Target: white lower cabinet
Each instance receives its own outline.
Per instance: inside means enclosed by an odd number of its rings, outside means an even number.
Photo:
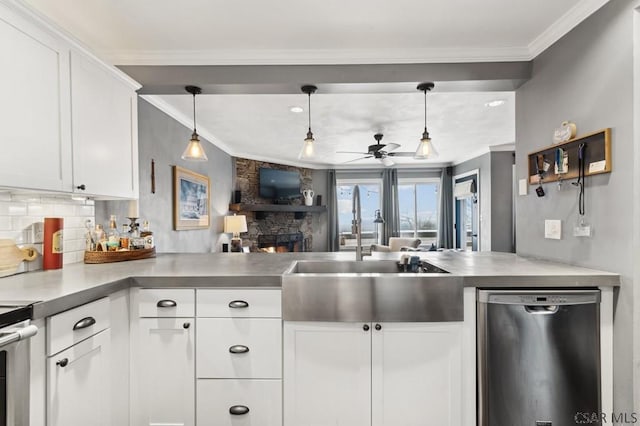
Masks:
[[[132,332],[134,352],[132,363],[132,426],[193,426],[195,407],[194,401],[195,381],[194,355],[195,348],[193,318],[140,318],[137,322],[137,332]]]
[[[458,426],[462,424],[462,323],[381,323],[372,325],[372,426],[421,426],[427,424],[442,426]]]
[[[197,385],[197,426],[282,426],[282,392],[280,380],[245,380],[223,379],[199,379]]]
[[[362,323],[284,322],[284,422],[286,426],[312,425],[351,426],[371,426],[371,331],[364,330]]]
[[[308,425],[321,426],[421,426],[428,424],[443,426],[457,426],[461,425],[462,398],[462,323],[348,323],[284,322],[284,426]]]
[[[107,329],[63,351],[48,358],[47,362],[48,380],[47,403],[47,426],[110,426],[110,354],[110,330]]]

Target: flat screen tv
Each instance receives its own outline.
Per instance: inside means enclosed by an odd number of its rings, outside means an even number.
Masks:
[[[268,168],[260,168],[259,173],[259,193],[260,197],[275,200],[289,200],[301,197],[300,182],[300,174],[295,171],[287,171]]]

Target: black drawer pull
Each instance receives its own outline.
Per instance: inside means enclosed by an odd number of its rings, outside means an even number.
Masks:
[[[161,300],[157,302],[157,307],[160,308],[170,308],[175,307],[178,305],[177,304],[174,300],[170,300],[166,299],[167,300]]]
[[[233,415],[243,415],[248,414],[250,410],[247,406],[239,405],[234,405],[229,408],[229,413]]]
[[[234,345],[229,348],[229,352],[235,354],[249,353],[249,349],[247,346],[241,345]]]
[[[80,330],[91,326],[95,324],[96,324],[96,322],[95,318],[91,317],[85,317],[77,322],[73,327],[73,330]]]
[[[248,308],[249,306],[248,302],[241,300],[234,300],[229,303],[229,307],[232,308]]]
[[[67,366],[68,364],[68,358],[64,358],[56,362],[56,366],[57,365],[63,368]]]

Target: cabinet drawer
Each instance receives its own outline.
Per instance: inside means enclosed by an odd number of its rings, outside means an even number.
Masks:
[[[193,317],[195,314],[195,294],[193,289],[137,289],[137,296],[138,306],[138,313],[139,317]]]
[[[95,301],[72,309],[47,318],[47,355],[49,356],[59,352],[97,333],[110,327],[110,317],[109,313],[110,305],[109,298],[103,298]]]
[[[222,319],[198,318],[196,330],[197,338],[197,378],[244,378],[277,379],[281,378],[282,370],[282,327],[280,319],[260,319],[237,318]]]
[[[198,311],[197,313],[199,317],[248,317],[281,318],[281,290],[277,289],[204,289],[198,291]]]
[[[111,411],[109,395],[110,389],[110,330],[105,330],[47,359],[47,397],[48,401],[47,414],[48,418],[47,425],[54,426],[89,425],[96,426],[111,426]]]
[[[197,426],[233,426],[244,425],[277,426],[282,426],[282,411],[281,380],[218,380],[200,379],[197,384]],[[249,409],[245,414],[230,414],[231,406],[241,411],[243,406]]]

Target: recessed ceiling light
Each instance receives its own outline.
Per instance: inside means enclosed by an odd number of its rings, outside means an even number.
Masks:
[[[302,107],[298,106],[292,106],[291,108],[290,106],[290,111],[294,113],[301,113],[305,110]]]
[[[485,103],[485,107],[497,107],[505,104],[505,100],[500,99],[498,100],[493,100]]]

